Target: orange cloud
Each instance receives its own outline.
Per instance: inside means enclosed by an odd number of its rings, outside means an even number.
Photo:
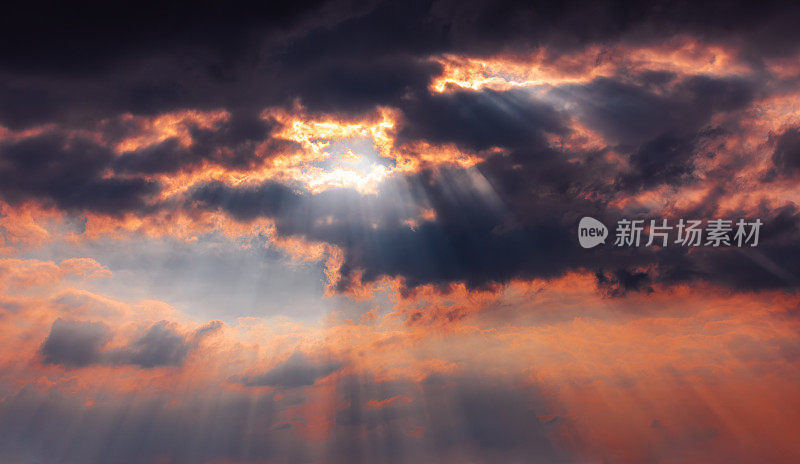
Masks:
[[[485,88],[502,91],[517,87],[555,86],[564,84],[585,83],[599,77],[611,77],[622,73],[630,73],[644,70],[674,72],[680,75],[733,75],[750,74],[753,70],[740,59],[734,49],[720,44],[704,43],[688,36],[677,36],[657,45],[644,47],[624,44],[608,45],[590,45],[579,51],[555,55],[545,48],[526,54],[485,57],[462,56],[449,54],[434,58],[443,68],[443,72],[431,82],[430,90],[444,93],[449,87],[476,90]]]

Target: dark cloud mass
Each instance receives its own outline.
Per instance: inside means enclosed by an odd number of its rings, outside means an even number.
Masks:
[[[148,7],[134,3],[118,9],[103,4],[67,8],[53,4],[53,15],[40,15],[40,8],[21,4],[8,9],[3,16],[0,56],[5,76],[0,82],[0,122],[11,128],[43,123],[55,118],[74,121],[126,112],[149,114],[180,108],[237,107],[260,107],[300,100],[315,110],[366,110],[378,104],[395,104],[408,92],[422,92],[439,67],[425,62],[429,56],[445,53],[487,54],[531,50],[546,44],[554,53],[577,49],[588,44],[621,41],[651,43],[663,34],[692,34],[712,40],[726,40],[761,53],[786,56],[796,50],[796,30],[789,19],[797,6],[774,1],[752,8],[749,2],[704,2],[700,4],[649,2],[461,2],[311,2],[281,6],[228,3],[221,5],[172,4],[167,8],[159,5],[157,14],[144,14]]]
[[[384,276],[401,277],[408,286],[465,282],[476,288],[519,278],[555,276],[572,269],[635,269],[656,266],[650,278],[676,281],[697,278],[725,281],[712,261],[739,262],[741,253],[727,249],[707,258],[682,251],[588,252],[575,248],[574,223],[584,214],[614,222],[620,217],[647,213],[619,208],[614,200],[649,189],[713,183],[727,190],[736,171],[720,169],[704,179],[697,171],[704,160],[715,157],[708,145],[724,146],[724,138],[742,129],[736,117],[761,97],[793,85],[769,75],[767,59],[786,58],[797,52],[796,3],[769,2],[753,7],[749,2],[417,2],[401,4],[386,2],[300,2],[279,6],[237,4],[168,6],[151,15],[144,4],[72,8],[51,5],[53,14],[42,15],[27,5],[8,8],[0,26],[0,124],[15,131],[49,124],[43,133],[0,141],[0,197],[14,205],[31,199],[75,213],[142,214],[169,208],[223,211],[241,222],[263,217],[274,219],[279,233],[334,244],[344,251],[342,290],[357,277],[370,282]],[[397,144],[451,145],[468,152],[496,151],[472,169],[430,167],[386,182],[380,192],[407,191],[400,202],[340,189],[311,194],[302,183],[273,180],[232,185],[220,181],[198,182],[179,201],[161,202],[159,175],[189,172],[204,164],[244,170],[260,167],[274,154],[299,149],[298,144],[277,137],[281,124],[260,114],[266,108],[294,109],[300,105],[309,113],[358,118],[383,107],[398,111]],[[680,37],[719,46],[754,71],[729,74],[619,68],[615,74],[536,88],[429,90],[434,77],[443,72],[440,56],[511,57],[541,54],[546,62],[593,47],[652,47],[664,45],[664,37]],[[110,146],[132,132],[123,115],[158,115],[177,110],[225,110],[231,116],[210,128],[187,122],[191,143],[175,136],[117,154]],[[798,165],[796,129],[787,129],[775,137],[772,177],[794,177]],[[582,148],[563,143],[575,135],[577,122],[603,136],[604,147]],[[791,263],[753,280],[757,287],[781,287],[795,268]],[[758,250],[767,258],[794,251],[797,236]],[[99,130],[103,142],[75,133],[84,127]],[[436,218],[419,221],[414,216],[428,207]],[[762,218],[769,223],[777,213],[764,209]],[[613,153],[621,157],[619,165],[608,160]]]
[[[568,131],[562,117],[551,105],[534,100],[527,92],[513,91],[500,92],[489,90],[478,92],[457,91],[452,93],[439,95],[427,95],[408,103],[404,111],[406,120],[401,137],[411,140],[421,139],[436,143],[453,143],[469,150],[482,150],[495,147],[542,145],[544,134],[563,134]]]
[[[721,79],[704,76],[694,76],[665,91],[605,78],[597,78],[587,85],[566,86],[553,92],[566,98],[575,98],[581,103],[579,111],[584,121],[614,141],[621,144],[635,144],[668,133],[687,135],[697,131],[709,122],[709,118],[719,112],[733,111],[744,107],[754,98],[756,84],[740,78]]]
[[[774,151],[772,157],[772,161],[776,167],[783,173],[792,176],[797,174],[800,169],[800,129],[796,128],[789,128],[782,133],[777,137]]]
[[[260,119],[257,114],[247,113],[233,113],[230,118],[213,129],[200,128],[195,124],[190,125],[189,130],[192,140],[191,146],[185,147],[179,138],[175,137],[135,150],[126,152],[109,163],[115,172],[122,174],[153,174],[172,173],[196,166],[205,161],[218,165],[242,169],[251,168],[262,160],[254,154],[259,143],[269,141],[270,145],[267,156],[283,147],[291,147],[291,143],[287,141],[271,139],[270,134],[276,124]]]
[[[141,209],[146,205],[148,198],[158,191],[157,183],[140,178],[104,177],[104,171],[114,156],[110,150],[86,138],[70,136],[59,132],[52,132],[16,141],[0,141],[0,195],[7,201],[13,203],[34,199],[68,210],[95,210],[103,213],[116,214],[131,210]]]

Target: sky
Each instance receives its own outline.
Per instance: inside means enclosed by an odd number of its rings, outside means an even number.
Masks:
[[[74,5],[29,2],[0,9],[0,462],[11,464],[449,463],[800,463],[800,69],[800,5],[794,2],[565,1],[561,2],[333,0],[271,4],[130,2]],[[709,232],[694,246],[676,240],[680,221],[731,220],[730,243],[714,243]],[[579,224],[588,216],[607,228],[603,244],[581,246]],[[640,246],[617,240],[623,221],[642,221]],[[760,232],[735,243],[738,221]],[[672,227],[667,241],[647,239],[663,223]]]

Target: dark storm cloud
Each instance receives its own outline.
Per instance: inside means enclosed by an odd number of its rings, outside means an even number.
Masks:
[[[643,271],[633,271],[626,269],[618,269],[612,272],[607,272],[600,270],[595,273],[598,285],[604,293],[610,296],[622,296],[630,292],[644,291],[653,292],[652,288],[648,285],[650,281],[650,277],[648,273]]]
[[[174,49],[211,51],[236,58],[244,58],[257,37],[293,38],[283,60],[313,61],[322,56],[350,53],[357,47],[367,56],[394,53],[422,54],[447,50],[458,51],[497,52],[499,48],[527,48],[551,42],[562,47],[613,40],[629,36],[639,40],[660,39],[662,33],[688,33],[710,38],[751,39],[742,44],[768,54],[783,54],[797,48],[792,39],[798,36],[791,19],[797,8],[792,2],[761,2],[756,9],[747,1],[689,3],[590,1],[553,2],[416,1],[399,4],[391,2],[334,2],[304,1],[275,5],[229,2],[223,5],[177,3],[166,6],[154,3],[123,4],[113,8],[103,3],[75,5],[68,8],[55,2],[34,5],[18,4],[6,10],[1,23],[0,61],[13,70],[84,73],[94,71],[126,57]],[[52,15],[40,15],[45,7]]]
[[[261,374],[241,378],[240,381],[243,385],[251,387],[264,386],[283,388],[292,388],[312,385],[318,380],[338,371],[344,366],[340,363],[335,361],[319,362],[314,362],[301,353],[296,351],[290,358]]]
[[[176,17],[113,15],[93,27],[91,18],[68,11],[53,25],[36,12],[26,11],[3,33],[31,27],[0,42],[11,44],[31,34],[37,36],[23,54],[18,46],[0,49],[0,124],[16,128],[56,121],[78,125],[124,113],[151,115],[185,108],[206,109],[225,108],[232,111],[294,104],[297,100],[312,110],[368,112],[378,105],[395,105],[406,92],[424,90],[431,76],[439,72],[439,66],[428,61],[428,47],[416,50],[407,48],[412,36],[423,45],[429,36],[411,35],[402,21],[424,25],[428,4],[357,4],[349,2],[330,2],[323,6],[299,2],[290,6],[229,5],[214,7],[193,5],[164,11]],[[116,31],[109,24],[129,22]],[[445,30],[444,24],[438,21],[433,28]],[[17,12],[13,9],[3,19],[13,18]],[[334,47],[335,52],[320,52]],[[81,28],[67,33],[70,27]]]
[[[753,100],[758,86],[748,80],[735,78],[720,79],[696,76],[674,85],[667,90],[650,85],[627,83],[606,78],[598,78],[586,84],[555,87],[550,94],[574,106],[577,113],[585,123],[607,137],[616,150],[629,156],[631,171],[619,176],[617,184],[620,188],[633,190],[665,183],[675,184],[689,180],[694,170],[694,158],[703,153],[704,144],[725,134],[726,128],[709,126],[711,117],[720,112],[730,112],[745,107]],[[546,136],[563,136],[569,133],[567,112],[536,99],[527,90],[487,91],[457,91],[409,99],[403,105],[404,124],[399,140],[423,140],[436,143],[453,143],[467,150],[480,150],[495,147],[511,148],[511,156],[504,160],[524,165],[524,171],[540,182],[551,183],[555,177],[567,183],[583,182],[581,169],[569,166],[564,160],[576,154],[565,152],[559,153],[547,148]]]
[[[272,121],[265,121],[253,114],[233,113],[229,119],[213,129],[206,129],[190,124],[191,145],[186,147],[174,137],[118,156],[108,145],[135,130],[116,120],[100,126],[102,136],[108,139],[104,143],[63,130],[53,129],[34,136],[0,141],[0,198],[13,204],[33,199],[69,211],[90,211],[108,214],[120,214],[132,211],[143,212],[158,206],[153,202],[160,189],[158,182],[145,179],[141,175],[169,173],[192,168],[203,162],[234,168],[252,167],[275,153],[290,151],[297,148],[295,143],[269,137],[276,124]],[[256,146],[263,143],[265,150],[263,157],[255,154]]]
[[[221,182],[212,182],[204,184],[194,189],[190,198],[192,207],[224,210],[235,218],[241,220],[250,220],[260,217],[272,217],[283,215],[299,214],[305,195],[301,192],[278,182],[268,181],[262,184],[234,189]]]
[[[158,185],[153,182],[138,178],[105,177],[105,171],[114,156],[113,152],[89,139],[57,132],[49,132],[40,135],[15,141],[7,140],[0,142],[0,195],[8,202],[15,203],[31,199],[37,199],[67,210],[88,209],[105,213],[115,214],[144,208],[148,199],[158,190]]]
[[[585,85],[569,85],[556,88],[553,93],[567,100],[578,102],[578,111],[585,123],[613,141],[622,145],[637,144],[665,133],[673,133],[684,136],[696,132],[708,123],[711,116],[718,112],[725,112],[743,108],[754,98],[757,87],[753,82],[740,78],[715,78],[703,76],[694,76],[673,86],[666,92],[660,92],[647,86],[627,83],[608,78],[598,78]]]
[[[570,85],[551,90],[555,96],[574,103],[585,122],[616,142],[616,150],[629,156],[629,169],[621,174],[603,160],[602,152],[569,152],[548,146],[546,136],[568,134],[565,113],[520,91],[453,92],[448,94],[411,97],[404,102],[401,139],[455,144],[471,151],[503,146],[507,152],[492,156],[472,170],[452,169],[425,171],[383,184],[377,198],[338,188],[316,194],[272,182],[235,188],[216,182],[195,188],[190,197],[189,207],[222,210],[243,221],[260,216],[274,218],[279,233],[335,244],[345,252],[339,289],[346,289],[355,275],[368,283],[384,276],[401,277],[409,288],[424,284],[447,285],[452,282],[464,282],[471,287],[483,287],[520,278],[555,277],[569,270],[588,269],[600,273],[599,285],[612,295],[650,288],[649,282],[703,279],[726,284],[746,279],[749,289],[787,286],[786,280],[763,266],[751,274],[729,266],[742,263],[735,250],[718,251],[711,260],[703,252],[689,256],[685,250],[617,249],[611,247],[590,251],[578,248],[574,236],[577,220],[585,214],[612,224],[631,213],[609,209],[607,202],[618,191],[694,181],[695,158],[706,155],[704,147],[731,129],[708,126],[715,113],[735,111],[753,101],[757,87],[746,79],[691,77],[666,89],[659,87],[672,78],[650,79],[648,83],[632,84],[601,78],[584,85]],[[436,218],[409,228],[405,220],[411,219],[419,206],[434,210]],[[651,266],[664,267],[651,275],[637,269]],[[765,254],[780,253],[782,248],[761,249]],[[398,191],[408,192],[400,203],[394,198]],[[616,269],[612,275],[603,274],[601,269]],[[792,241],[778,247],[793,247]],[[762,218],[771,220],[768,210]]]
[[[800,128],[794,127],[785,130],[775,138],[775,147],[771,159],[775,167],[777,176],[794,177],[800,170]]]
[[[437,144],[452,143],[469,150],[481,150],[493,147],[543,145],[544,133],[563,134],[568,131],[564,117],[551,106],[533,99],[527,91],[495,91],[487,89],[479,92],[457,91],[451,93],[421,96],[405,104],[404,109],[405,124],[400,135],[401,140],[423,140]]]
[[[314,195],[268,183],[258,186],[235,188],[219,183],[207,184],[193,191],[191,208],[220,209],[244,221],[261,215],[274,219],[279,233],[339,245],[345,253],[342,271],[345,277],[340,286],[348,286],[347,278],[360,270],[365,281],[373,281],[383,276],[403,277],[410,288],[425,283],[444,285],[454,281],[463,281],[475,288],[516,278],[554,276],[585,261],[586,253],[581,253],[573,236],[580,211],[603,217],[603,210],[598,202],[555,194],[553,190],[565,188],[561,179],[535,186],[525,182],[531,178],[524,169],[509,169],[521,177],[520,181],[494,182],[493,173],[453,169],[389,181],[382,186],[378,196],[362,195],[349,189],[332,189]],[[435,210],[436,220],[423,220],[413,229],[406,223],[417,211],[417,205],[423,205]],[[406,192],[407,198],[396,198],[397,191]],[[530,161],[535,167],[539,159],[533,156]]]
[[[56,2],[46,2],[35,5],[17,4],[6,9],[0,23],[0,62],[10,69],[27,72],[44,72],[82,74],[99,71],[117,61],[133,55],[158,53],[162,50],[209,50],[221,54],[236,54],[244,47],[248,47],[256,32],[266,33],[274,29],[285,32],[324,2],[311,0],[283,4],[257,5],[245,2],[229,2],[223,5],[176,2],[166,5],[155,2],[124,2],[113,6],[98,1],[67,6]]]
[[[396,105],[408,94],[425,88],[431,78],[440,72],[440,66],[425,59],[411,56],[391,56],[385,57],[377,56],[369,60],[341,58],[335,61],[328,60],[314,65],[302,65],[305,72],[300,75],[290,91],[299,96],[301,102],[310,110],[343,114],[365,112],[370,110],[378,104],[387,105]]]
[[[613,276],[606,275],[606,279],[598,278],[601,289],[620,294],[629,291],[650,291],[652,283],[689,283],[701,281],[708,282],[739,291],[754,291],[768,289],[798,290],[800,285],[800,215],[795,206],[788,205],[782,208],[734,212],[725,217],[735,222],[743,217],[749,221],[759,218],[763,223],[757,248],[748,245],[718,248],[706,246],[689,249],[672,244],[652,254],[650,260],[642,259],[642,264],[648,261],[652,268],[643,272],[629,261],[623,272],[617,270]],[[679,213],[677,217],[686,217]]]
[[[778,210],[740,211],[728,219],[759,218],[764,222],[758,248],[684,248],[674,244],[662,249],[644,246],[646,234],[640,248],[614,247],[613,241],[592,250],[581,249],[575,237],[579,218],[593,216],[608,225],[613,238],[615,224],[620,218],[652,220],[646,213],[619,210],[606,205],[603,187],[592,187],[604,164],[594,161],[564,165],[545,153],[516,154],[510,159],[495,157],[472,170],[443,169],[385,182],[377,196],[360,194],[349,189],[331,189],[316,195],[271,183],[256,186],[235,188],[222,184],[207,184],[194,191],[189,207],[224,211],[244,221],[260,216],[273,218],[279,233],[338,245],[344,253],[339,289],[347,289],[357,274],[363,282],[372,282],[384,276],[401,277],[409,289],[425,283],[442,286],[461,281],[473,288],[484,287],[518,278],[550,278],[581,268],[601,273],[600,286],[615,294],[636,290],[648,290],[653,283],[707,281],[742,289],[797,288],[800,269],[793,258],[800,249],[800,231],[797,211],[790,207]],[[405,221],[414,217],[419,205],[434,210],[435,220],[420,220],[413,229]],[[709,219],[686,212],[670,218],[673,227],[679,217]],[[581,194],[587,188],[599,196],[594,199]],[[407,192],[405,197],[396,197],[396,192]],[[642,275],[642,268],[655,268]]]
[[[221,323],[215,320],[200,328],[188,337],[179,334],[165,321],[158,322],[149,327],[143,334],[123,348],[104,349],[113,336],[111,328],[102,322],[68,321],[59,318],[53,323],[50,332],[40,348],[40,353],[45,364],[59,365],[69,368],[77,368],[92,365],[133,365],[143,368],[182,365],[190,352],[203,337],[219,329]]]
[[[728,114],[748,106],[762,89],[759,84],[745,78],[715,78],[704,76],[694,76],[666,87],[662,85],[673,81],[672,76],[642,76],[638,84],[606,78],[598,78],[587,84],[556,87],[551,94],[570,102],[576,103],[576,112],[585,124],[603,134],[617,151],[628,156],[629,170],[616,176],[616,186],[623,191],[634,191],[663,184],[678,185],[694,180],[695,161],[699,157],[714,156],[705,147],[738,128],[733,124],[711,125],[712,117],[717,114]]]
[[[608,43],[616,41],[629,41],[635,43],[661,43],[665,37],[686,34],[709,40],[730,42],[742,48],[752,60],[759,61],[761,57],[791,54],[797,50],[800,36],[792,20],[800,11],[796,3],[784,0],[763,2],[755,6],[747,0],[731,1],[714,0],[709,2],[584,0],[556,2],[532,2],[516,0],[491,2],[447,0],[435,3],[432,14],[449,20],[451,44],[454,49],[486,54],[496,53],[498,48],[516,52],[547,44],[557,52],[579,48],[588,43]]]
[[[726,219],[737,220],[743,218],[749,221],[760,219],[762,223],[758,247],[745,246],[726,248],[700,247],[690,250],[670,245],[659,252],[654,264],[654,269],[648,272],[650,280],[669,284],[702,281],[711,282],[730,289],[752,291],[767,289],[778,289],[795,290],[800,288],[800,215],[796,205],[788,204],[779,208],[758,207],[752,210],[742,210],[731,212]],[[676,217],[694,217],[691,212],[677,211]]]
[[[696,157],[702,149],[702,140],[712,140],[724,131],[717,129],[709,129],[687,136],[678,136],[673,133],[666,133],[643,143],[629,157],[631,171],[621,175],[619,179],[620,189],[633,190],[664,184],[679,185],[692,179],[695,167],[694,162]]]
[[[189,124],[188,128],[192,139],[191,146],[185,147],[178,138],[169,138],[161,142],[143,147],[134,151],[125,152],[112,163],[114,170],[122,174],[147,174],[170,173],[196,166],[204,161],[233,168],[248,168],[263,160],[255,154],[257,146],[263,142],[267,142],[267,152],[265,156],[269,157],[274,152],[295,148],[296,144],[287,140],[269,138],[276,125],[275,121],[263,121],[258,115],[248,112],[232,113],[230,118],[211,129],[199,127],[195,124]],[[114,134],[113,127],[108,132]],[[125,128],[120,128],[123,134]]]
[[[561,272],[564,260],[557,257],[570,248],[571,237],[562,233],[568,220],[565,216],[581,202],[564,199],[551,199],[547,202],[530,200],[524,210],[516,210],[495,190],[491,180],[482,179],[483,174],[454,170],[432,175],[426,173],[411,180],[411,190],[418,200],[427,204],[437,213],[435,221],[422,221],[414,230],[399,222],[390,223],[372,232],[366,223],[361,226],[366,239],[358,242],[337,241],[346,249],[343,271],[363,270],[365,281],[372,281],[383,275],[404,277],[410,287],[425,283],[446,284],[453,281],[465,281],[468,285],[478,287],[494,282],[504,282],[516,276],[553,275]],[[331,234],[338,235],[336,230],[319,227],[312,231],[320,236]],[[533,188],[527,192],[533,196],[539,188]]]
[[[123,173],[130,173],[128,172],[150,174],[172,172],[176,171],[195,160],[194,156],[190,150],[183,147],[178,138],[170,138],[159,143],[145,147],[135,152],[127,152],[115,161],[116,171]]]
[[[564,116],[550,106],[520,92],[485,91],[476,93],[463,92],[426,98],[409,103],[411,110],[403,137],[464,146],[473,150],[497,146],[510,148],[507,154],[493,156],[473,170],[441,169],[388,180],[379,187],[378,196],[364,195],[348,189],[330,189],[317,194],[271,181],[234,187],[216,181],[193,188],[185,205],[189,208],[221,210],[243,221],[265,216],[274,219],[279,233],[340,245],[344,253],[342,289],[349,285],[348,279],[361,271],[364,281],[373,281],[383,276],[403,277],[410,288],[427,283],[442,285],[461,280],[476,288],[516,278],[554,276],[578,265],[580,259],[571,232],[579,213],[589,211],[597,217],[603,216],[600,198],[586,198],[585,192],[599,193],[610,188],[598,175],[611,170],[596,153],[565,153],[547,146],[546,135],[566,132]],[[420,207],[432,208],[436,215],[435,221],[422,221],[413,229],[406,222],[417,214]],[[568,161],[572,156],[584,159],[579,163]]]
[[[216,130],[189,127],[195,144],[187,148],[172,139],[119,156],[89,140],[54,132],[0,144],[0,196],[13,204],[33,198],[69,211],[89,210],[107,213],[146,212],[160,187],[141,175],[176,172],[204,161],[246,169],[262,161],[252,153],[258,140],[269,140],[279,152],[289,142],[271,139],[274,123],[255,117],[264,107],[303,104],[311,111],[354,114],[387,105],[401,110],[401,142],[451,143],[468,150],[505,149],[470,170],[425,171],[386,183],[377,199],[340,188],[313,195],[300,187],[271,181],[235,187],[216,182],[195,186],[181,205],[188,209],[222,210],[242,222],[265,216],[274,219],[279,233],[338,245],[344,253],[342,289],[359,273],[368,282],[384,276],[403,277],[409,286],[464,281],[474,288],[517,278],[558,276],[571,269],[621,269],[627,272],[657,264],[667,267],[652,279],[712,279],[735,272],[683,251],[579,250],[574,239],[575,222],[584,214],[612,223],[628,213],[608,206],[614,194],[697,181],[692,174],[706,142],[736,128],[712,117],[741,110],[770,88],[761,81],[759,56],[790,56],[800,43],[792,18],[799,6],[772,1],[754,8],[747,2],[675,3],[649,2],[436,2],[297,3],[287,6],[170,7],[156,15],[109,12],[105,21],[95,21],[81,9],[54,8],[55,17],[22,7],[3,14],[0,45],[0,123],[15,129],[53,122],[66,130],[105,123],[106,134],[129,130],[113,120],[122,113],[154,115],[177,109],[226,109],[233,117]],[[676,76],[665,72],[639,72],[555,87],[540,100],[520,90],[431,93],[427,86],[441,68],[429,58],[446,53],[481,55],[539,50],[552,57],[590,45],[656,45],[681,33],[738,50],[757,71],[755,77]],[[570,134],[569,123],[573,116],[611,141],[611,146],[590,153],[556,149],[545,141]],[[794,170],[793,139],[789,131],[778,139],[773,163],[785,172]],[[786,276],[759,257],[763,274],[750,281],[762,286],[778,285]],[[618,173],[602,156],[611,149],[627,158],[629,171]],[[792,240],[759,250],[770,261],[794,247]],[[433,209],[436,219],[407,227],[421,207]],[[738,263],[735,250],[717,254]]]
[[[407,94],[425,95],[429,79],[439,71],[427,59],[443,53],[488,54],[531,51],[544,46],[552,56],[590,44],[623,42],[635,45],[661,42],[664,36],[684,33],[771,55],[784,55],[797,49],[797,32],[790,19],[798,6],[773,2],[754,8],[748,2],[688,4],[653,2],[568,2],[531,4],[527,2],[385,2],[311,1],[280,5],[227,4],[223,5],[159,5],[157,14],[147,13],[148,5],[136,4],[110,10],[108,6],[78,7],[17,5],[4,11],[0,36],[0,123],[14,128],[49,122],[78,123],[110,117],[119,113],[150,114],[184,108],[226,108],[230,110],[292,104],[297,99],[313,110],[340,111],[369,111],[377,105],[396,105]],[[757,52],[746,56],[760,66]],[[40,14],[49,7],[52,14]]]

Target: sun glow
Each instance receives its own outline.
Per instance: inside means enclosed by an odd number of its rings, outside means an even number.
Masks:
[[[314,193],[336,187],[351,187],[362,193],[374,193],[376,186],[391,174],[396,163],[393,158],[394,134],[397,116],[395,112],[387,109],[380,109],[374,117],[359,121],[343,121],[332,118],[323,118],[317,119],[281,113],[268,115],[279,121],[284,129],[276,135],[282,138],[295,142],[301,147],[301,151],[295,155],[277,157],[272,166],[280,166],[291,173],[292,178],[303,183]]]

